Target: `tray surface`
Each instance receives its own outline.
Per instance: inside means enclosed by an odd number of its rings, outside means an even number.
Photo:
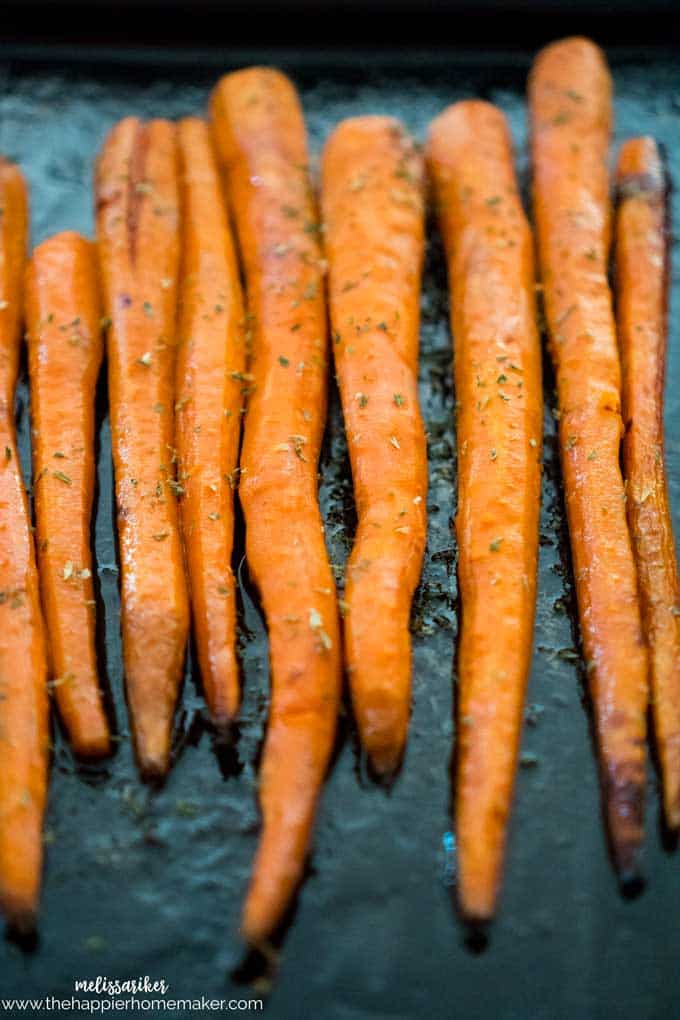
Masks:
[[[484,952],[470,950],[451,898],[455,859],[450,817],[454,654],[456,623],[455,540],[451,530],[456,479],[452,373],[445,272],[439,240],[431,225],[422,303],[421,400],[429,437],[430,487],[427,561],[413,609],[413,716],[405,765],[391,792],[377,787],[366,777],[349,712],[342,719],[337,755],[321,802],[309,872],[282,946],[281,962],[267,1003],[270,1017],[335,1020],[458,1016],[509,1020],[618,1017],[649,1020],[680,1015],[680,854],[671,852],[660,826],[656,775],[650,763],[645,891],[636,901],[623,901],[617,890],[603,834],[596,768],[580,659],[555,436],[553,378],[547,363],[543,499],[537,618],[525,730],[500,913]],[[95,533],[102,657],[120,738],[116,757],[99,767],[77,766],[57,725],[46,832],[48,843],[39,942],[29,953],[6,941],[0,943],[0,996],[71,996],[74,980],[101,975],[123,979],[145,974],[168,981],[172,997],[247,997],[259,994],[243,984],[243,951],[235,932],[257,838],[256,776],[269,696],[266,635],[242,559],[243,534],[236,540],[242,607],[239,641],[245,690],[238,736],[231,746],[217,747],[206,721],[200,686],[189,665],[177,719],[175,765],[164,788],[155,792],[141,785],[133,763],[123,694],[110,447],[104,385],[99,385],[98,495]],[[176,117],[202,110],[218,71],[182,56],[173,67],[135,63],[77,67],[11,59],[0,64],[0,151],[20,163],[31,184],[33,243],[66,228],[92,233],[92,160],[108,128],[124,114]],[[527,165],[524,87],[529,58],[522,53],[492,58],[463,53],[397,70],[377,62],[299,59],[289,52],[279,62],[301,89],[314,155],[338,119],[367,111],[397,114],[422,141],[428,121],[451,101],[476,94],[497,102],[509,117],[525,186]],[[667,55],[632,57],[614,52],[617,142],[631,134],[652,133],[666,146],[672,178],[680,181],[680,63]],[[334,390],[321,465],[321,494],[332,561],[342,571],[355,521],[339,401]],[[676,531],[680,536],[680,263],[676,257],[672,289],[667,408],[667,458]],[[23,464],[29,460],[27,390],[23,380],[17,394]]]

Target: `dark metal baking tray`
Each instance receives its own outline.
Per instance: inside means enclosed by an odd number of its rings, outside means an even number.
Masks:
[[[526,726],[500,911],[485,949],[469,946],[452,900],[455,860],[450,817],[457,549],[451,528],[456,483],[454,417],[447,293],[441,246],[431,225],[422,303],[421,398],[429,435],[430,484],[427,562],[413,608],[413,713],[408,751],[401,775],[388,792],[366,777],[349,709],[343,715],[337,752],[322,800],[307,879],[283,939],[280,964],[268,998],[268,1015],[278,1018],[492,1018],[527,1020],[619,1017],[652,1020],[680,1016],[680,862],[660,828],[657,779],[650,763],[645,891],[632,902],[621,898],[608,859],[578,641],[553,417],[553,377],[546,362],[545,445],[538,610]],[[233,744],[218,747],[207,725],[198,677],[189,667],[177,718],[175,763],[164,789],[153,791],[141,785],[133,766],[122,684],[109,428],[103,382],[98,395],[98,481],[95,534],[102,658],[120,739],[114,759],[97,767],[76,764],[57,726],[46,831],[47,855],[39,939],[33,948],[0,943],[0,996],[72,995],[74,980],[96,976],[164,978],[178,997],[252,995],[237,933],[239,912],[257,839],[257,760],[267,712],[268,680],[266,634],[242,559],[242,532],[235,551],[243,601],[239,637],[244,683],[244,707]],[[300,87],[315,154],[337,119],[366,111],[396,113],[421,140],[430,118],[455,99],[478,94],[497,102],[510,118],[523,182],[528,177],[524,90],[529,53],[470,51],[376,55],[313,51],[118,53],[24,49],[0,55],[0,150],[21,164],[31,183],[33,242],[65,227],[92,233],[92,159],[113,121],[129,114],[177,116],[202,110],[216,74],[251,60],[279,63]],[[680,180],[680,62],[672,52],[610,52],[616,80],[617,138],[651,132],[665,144],[673,177]],[[341,571],[354,525],[350,476],[337,395],[334,391],[321,466],[321,493],[331,554]],[[676,527],[680,531],[680,331],[677,259],[672,291],[667,419],[668,461]],[[22,456],[29,464],[28,397],[24,380],[17,394]]]

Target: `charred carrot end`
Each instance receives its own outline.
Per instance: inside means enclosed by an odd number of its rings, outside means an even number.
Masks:
[[[548,46],[536,59],[529,82],[536,224],[547,320],[559,396],[561,457],[582,636],[599,744],[604,801],[614,859],[623,881],[635,880],[643,834],[643,821],[648,660],[642,634],[637,575],[626,515],[625,492],[619,462],[622,433],[620,366],[607,272],[611,221],[607,159],[611,128],[611,81],[602,52],[586,39],[570,39]]]
[[[655,140],[650,137],[642,137],[627,140],[620,148],[616,172],[616,194],[618,219],[627,200],[639,198],[649,204],[656,206],[657,213],[655,225],[660,234],[657,243],[662,241],[665,252],[667,245],[667,218],[668,178],[662,155]],[[634,205],[628,207],[641,211],[641,206]]]
[[[653,138],[638,138],[627,141],[621,148],[617,167],[616,264],[618,334],[622,365],[622,408],[626,429],[623,448],[624,471],[627,483],[627,510],[637,564],[645,628],[649,646],[654,729],[663,783],[665,819],[670,829],[680,829],[680,589],[664,459],[663,399],[667,337],[667,291],[669,270],[667,192],[667,180],[662,157]]]
[[[76,233],[62,233],[36,247],[26,275],[26,323],[28,331],[29,371],[31,384],[36,522],[42,599],[46,621],[52,681],[57,703],[75,752],[86,757],[102,757],[110,752],[109,728],[99,687],[95,641],[95,607],[90,546],[90,522],[94,485],[94,394],[102,357],[101,314],[95,253],[91,243]]]
[[[322,195],[325,251],[329,265],[329,293],[334,356],[351,459],[358,525],[346,575],[344,632],[347,666],[354,709],[361,738],[375,772],[389,776],[399,766],[406,740],[410,710],[411,668],[409,617],[413,593],[420,575],[426,532],[427,458],[425,436],[418,399],[419,300],[424,239],[423,164],[414,144],[397,120],[378,116],[352,118],[338,125],[324,151]]]
[[[458,902],[465,917],[476,922],[489,921],[496,908],[521,735],[525,691],[531,660],[538,544],[542,418],[541,358],[534,297],[533,241],[518,193],[510,134],[503,114],[483,101],[465,101],[448,108],[431,124],[427,152],[448,264],[458,419],[458,512],[456,522],[462,614],[459,651],[458,766],[456,781],[456,829],[459,860]]]
[[[236,587],[231,567],[234,521],[233,491],[236,486],[245,367],[244,310],[236,256],[207,124],[196,118],[188,118],[178,125],[182,206],[184,211],[183,248],[180,294],[180,337],[184,338],[178,352],[176,418],[182,527],[190,584],[196,642],[203,685],[212,721],[220,728],[226,727],[237,713],[240,699],[239,673],[236,652]]]
[[[176,128],[167,121],[157,120],[144,124],[132,117],[120,122],[107,138],[98,161],[96,181],[98,244],[105,314],[111,323],[107,339],[109,395],[121,565],[123,651],[128,701],[139,768],[146,777],[161,777],[169,770],[172,722],[182,675],[188,627],[188,609],[178,517],[174,456],[175,352],[175,325],[179,252],[179,191]]]
[[[25,933],[33,929],[37,915],[43,855],[42,829],[47,787],[49,714],[46,655],[37,573],[25,490],[17,453],[14,419],[14,399],[20,348],[28,216],[26,186],[20,171],[8,161],[0,160],[0,299],[0,530],[0,906],[10,927]]]
[[[333,746],[340,695],[340,646],[337,596],[325,546],[317,495],[317,464],[325,419],[328,351],[319,224],[310,186],[306,133],[299,101],[292,83],[277,70],[253,67],[224,77],[211,97],[211,121],[244,267],[252,356],[244,382],[249,395],[240,465],[240,495],[246,522],[246,549],[251,575],[261,595],[269,633],[272,682],[272,699],[261,771],[260,794],[262,833],[243,914],[242,931],[247,940],[261,944],[280,922],[302,878],[316,807]]]

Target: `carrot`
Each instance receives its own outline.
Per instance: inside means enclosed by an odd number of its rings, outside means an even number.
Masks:
[[[225,177],[244,268],[253,357],[247,382],[251,386],[241,459],[240,492],[246,523],[246,551],[251,575],[260,593],[269,632],[272,685],[270,713],[261,770],[260,793],[263,827],[241,929],[250,943],[265,940],[279,922],[301,878],[318,797],[333,748],[341,687],[339,625],[336,592],[325,546],[317,495],[317,465],[326,411],[327,337],[318,221],[311,194],[305,126],[295,89],[286,77],[273,69],[253,68],[227,75],[217,85],[211,99],[212,126]]]
[[[94,485],[94,395],[102,357],[101,314],[94,246],[79,234],[68,232],[54,236],[36,248],[26,273],[26,318],[28,336],[33,444],[35,510],[42,599],[46,623],[51,676],[59,709],[76,754],[97,758],[110,752],[109,728],[99,687],[95,638],[95,611],[90,543],[90,522]]]
[[[129,117],[115,127],[106,140],[96,169],[97,227],[105,312],[111,321],[108,339],[109,394],[122,578],[122,627],[126,683],[137,756],[143,776],[160,777],[169,768],[172,720],[182,674],[188,627],[188,611],[175,489],[173,434],[176,294],[179,254],[177,130],[168,121],[156,120],[146,124]]]
[[[503,114],[489,103],[470,99],[447,108],[431,125],[427,151],[448,264],[457,404],[458,506],[456,521],[459,584],[462,612],[458,659],[458,734],[455,814],[459,865],[458,892],[462,913],[472,921],[487,921],[493,916],[500,886],[505,842],[521,736],[525,691],[530,668],[536,592],[542,422],[542,388],[540,342],[536,321],[533,240],[517,189],[510,132]]]
[[[667,290],[669,274],[667,198],[667,184],[663,164],[655,142],[650,137],[628,140],[620,151],[617,173],[618,203],[616,227],[617,326],[622,365],[622,411],[626,429],[623,446],[624,471],[628,489],[628,518],[637,564],[645,632],[649,641],[652,703],[656,741],[663,780],[665,817],[669,828],[680,829],[680,588],[664,460],[663,402],[667,335]]]
[[[351,460],[359,525],[346,575],[344,630],[346,657],[353,702],[361,740],[377,773],[391,774],[399,763],[406,740],[410,708],[411,651],[408,625],[412,596],[420,575],[426,535],[427,450],[417,391],[420,285],[424,240],[422,159],[399,123],[388,117],[368,116],[345,120],[332,134],[324,151],[322,195],[325,247],[329,263],[329,293],[334,355]]]
[[[181,284],[176,419],[183,536],[190,584],[197,649],[206,698],[213,721],[223,729],[238,711],[240,695],[235,645],[236,629],[236,591],[231,565],[234,523],[233,492],[237,476],[245,354],[242,297],[236,257],[207,125],[198,118],[187,118],[178,124],[184,228]]]
[[[18,370],[21,335],[23,280],[27,239],[28,215],[26,185],[18,168],[4,159],[0,161],[0,381],[0,905],[10,926],[26,933],[34,927],[38,903],[43,856],[42,827],[47,793],[49,722],[46,651],[33,540],[30,532],[27,501],[17,450],[14,417],[14,396]]]
[[[529,82],[533,156],[535,217],[551,351],[556,371],[559,404],[561,457],[582,638],[600,751],[604,801],[614,859],[624,885],[639,879],[638,857],[643,837],[647,687],[647,655],[642,637],[636,571],[626,518],[625,493],[619,462],[622,427],[620,404],[620,370],[607,266],[610,231],[607,156],[611,127],[611,81],[602,52],[590,41],[574,37],[548,46],[537,57]]]

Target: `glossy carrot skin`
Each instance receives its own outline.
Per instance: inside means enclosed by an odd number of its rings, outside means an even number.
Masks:
[[[102,757],[110,752],[109,727],[100,692],[95,641],[95,609],[90,538],[90,523],[94,486],[94,396],[102,358],[101,315],[96,256],[93,245],[79,234],[68,232],[50,238],[35,249],[26,274],[26,305],[31,393],[35,513],[42,600],[47,633],[51,677],[57,703],[75,752],[86,757]]]
[[[238,712],[240,697],[238,665],[235,652],[236,628],[236,589],[231,567],[234,521],[233,490],[236,486],[245,365],[244,311],[237,262],[210,136],[205,121],[189,117],[178,124],[181,193],[184,222],[181,280],[176,419],[182,526],[191,593],[195,636],[204,691],[211,716],[217,727],[224,728]]]
[[[625,494],[618,456],[623,432],[620,402],[620,369],[607,266],[610,238],[610,213],[607,155],[611,129],[611,81],[602,52],[590,41],[574,37],[551,45],[538,55],[529,82],[534,178],[534,206],[546,312],[559,396],[561,457],[582,637],[600,752],[604,799],[614,859],[623,883],[638,878],[638,855],[643,838],[643,818],[648,660],[642,634],[636,571],[626,516]]]
[[[669,272],[667,197],[667,182],[661,157],[653,138],[638,138],[627,141],[620,151],[617,170],[616,261],[618,339],[622,364],[622,411],[626,429],[623,446],[624,472],[626,478],[628,518],[637,564],[645,632],[649,643],[652,704],[656,742],[663,780],[665,820],[671,829],[680,829],[680,585],[664,461],[663,408],[667,335],[667,292]]]
[[[161,777],[167,772],[170,760],[172,719],[182,675],[188,628],[188,608],[175,490],[174,435],[175,322],[179,255],[178,160],[175,126],[159,119],[146,124],[128,117],[111,130],[100,155],[96,173],[97,229],[105,314],[112,320],[107,340],[109,393],[122,579],[122,628],[127,694],[139,767],[145,777]]]
[[[401,760],[407,736],[411,687],[411,652],[409,621],[412,596],[420,575],[426,537],[427,449],[418,399],[419,301],[424,242],[423,161],[399,122],[387,117],[367,116],[344,120],[331,135],[324,151],[322,197],[325,251],[329,262],[329,295],[334,356],[351,459],[358,525],[346,575],[344,629],[346,660],[355,715],[363,745],[377,774],[392,774]]]
[[[458,654],[458,754],[455,815],[459,866],[458,889],[461,910],[468,919],[485,922],[493,916],[501,880],[504,849],[522,729],[525,691],[530,667],[535,606],[539,522],[542,419],[542,388],[540,342],[536,320],[533,240],[518,192],[510,133],[504,115],[489,103],[472,100],[450,106],[430,125],[428,156],[448,264],[457,405],[458,501],[456,525],[462,618]]]
[[[27,933],[34,927],[38,903],[43,855],[42,827],[47,787],[49,730],[49,710],[46,651],[38,579],[26,495],[17,451],[14,418],[14,399],[19,360],[28,218],[26,185],[19,169],[7,161],[0,160],[0,306],[0,905],[9,925]]]
[[[317,239],[318,225],[307,168],[308,158],[304,121],[295,89],[286,77],[273,69],[253,68],[228,75],[219,82],[211,98],[212,127],[223,168],[244,269],[252,340],[250,392],[241,459],[240,494],[246,521],[246,549],[250,573],[260,593],[269,630],[272,695],[261,773],[260,793],[263,827],[241,929],[251,943],[267,938],[280,920],[302,875],[317,801],[334,743],[341,685],[339,624],[336,592],[325,546],[317,495],[317,465],[326,411],[327,343],[321,255]]]

